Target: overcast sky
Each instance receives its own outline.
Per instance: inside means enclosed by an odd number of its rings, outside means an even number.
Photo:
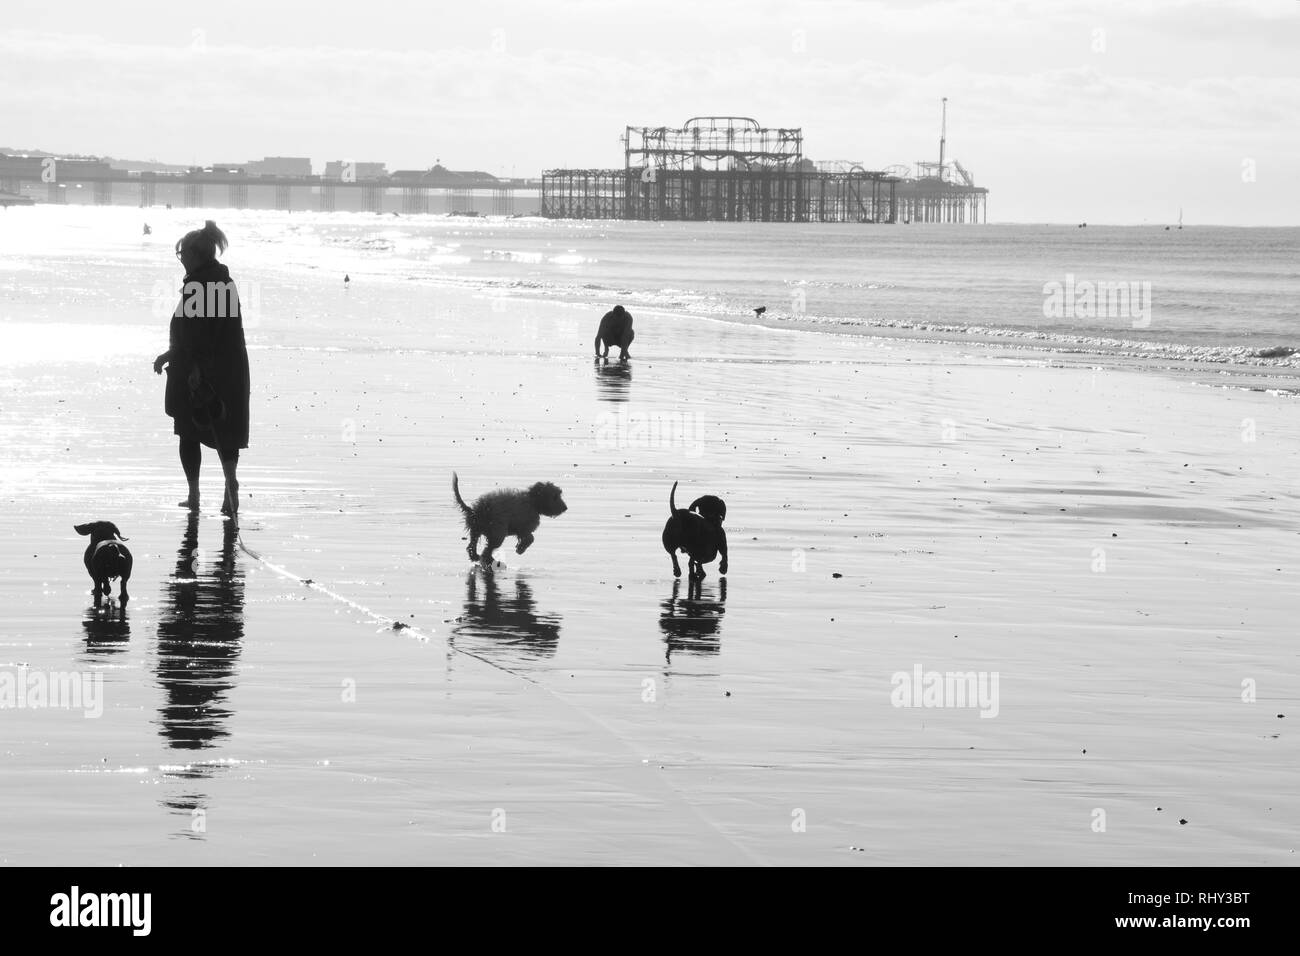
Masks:
[[[624,125],[678,125],[693,115],[746,114],[769,126],[801,126],[812,159],[854,159],[871,168],[937,158],[941,96],[949,97],[948,149],[990,192],[991,221],[1167,222],[1183,207],[1188,223],[1298,225],[1300,217],[1300,1],[1200,2],[1169,0],[986,2],[768,2],[764,0],[704,0],[400,3],[383,0],[293,6],[243,1],[201,4],[6,1],[0,28],[0,145],[180,162],[239,161],[271,154],[386,162],[389,168],[426,168],[439,158],[447,167],[528,176],[559,166],[621,166]]]

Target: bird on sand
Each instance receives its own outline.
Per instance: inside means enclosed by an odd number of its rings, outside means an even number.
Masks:
[[[753,309],[756,317],[762,316],[766,311],[766,306],[761,306]]]

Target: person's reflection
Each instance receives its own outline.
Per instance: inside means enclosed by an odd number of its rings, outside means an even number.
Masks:
[[[725,609],[727,579],[723,577],[706,588],[701,580],[688,581],[686,598],[681,597],[681,578],[674,579],[671,596],[661,604],[663,611],[659,621],[666,645],[665,662],[671,666],[673,652],[701,655],[717,655],[720,649],[719,629]]]
[[[191,513],[179,551],[175,575],[164,584],[158,626],[157,677],[165,698],[160,711],[159,730],[167,745],[175,749],[198,750],[213,747],[218,739],[227,736],[227,695],[233,687],[233,674],[243,635],[244,572],[234,558],[238,529],[233,522],[225,521],[222,549],[215,557],[204,552],[198,545],[198,515]]]
[[[498,583],[494,570],[477,567],[468,572],[465,606],[449,641],[456,649],[504,663],[553,657],[558,647],[561,619],[558,614],[538,614],[531,587],[523,574],[515,573],[512,588],[508,583],[503,589]]]
[[[611,362],[606,358],[597,358],[595,362],[597,393],[597,400],[611,402],[625,402],[629,400],[632,380],[632,367],[626,362]]]

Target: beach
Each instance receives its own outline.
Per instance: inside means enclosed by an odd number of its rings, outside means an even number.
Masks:
[[[9,865],[459,864],[772,865],[1292,865],[1297,861],[1300,667],[1292,623],[1297,581],[1297,404],[1273,386],[1217,388],[1216,373],[1178,374],[1043,352],[743,324],[662,304],[634,307],[637,335],[629,364],[593,362],[591,336],[609,304],[355,271],[346,289],[333,268],[259,260],[241,272],[231,251],[233,277],[262,283],[262,307],[248,328],[253,381],[252,437],[240,465],[244,512],[237,536],[220,517],[220,470],[209,452],[198,518],[175,506],[185,489],[152,358],[166,347],[166,315],[151,314],[146,294],[159,257],[136,249],[40,280],[60,291],[34,294],[30,264],[1,271],[0,429],[1,675],[79,674],[102,683],[101,710],[16,705],[0,708],[0,862]],[[453,469],[466,496],[548,480],[562,487],[569,512],[543,522],[526,555],[504,546],[493,571],[472,566],[450,485]],[[710,493],[727,501],[728,575],[711,565],[698,592],[674,577],[660,538],[674,481],[679,506]],[[114,520],[136,556],[126,619],[93,610],[74,522]],[[929,673],[971,675],[994,699],[912,696]]]

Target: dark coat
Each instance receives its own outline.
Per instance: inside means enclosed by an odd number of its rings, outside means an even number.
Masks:
[[[185,277],[181,299],[171,320],[165,410],[174,420],[174,432],[183,439],[197,440],[220,451],[248,448],[250,383],[249,364],[237,291],[226,266],[216,260]],[[189,375],[197,367],[201,380],[197,392],[190,391]]]

